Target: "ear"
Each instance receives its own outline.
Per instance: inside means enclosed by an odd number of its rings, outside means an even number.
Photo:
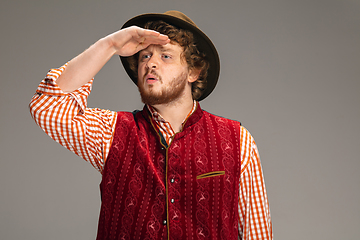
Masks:
[[[191,83],[195,82],[198,79],[201,72],[201,70],[197,69],[193,69],[189,70],[189,76],[188,81]]]

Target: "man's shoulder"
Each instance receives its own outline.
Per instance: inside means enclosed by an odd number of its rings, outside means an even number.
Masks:
[[[245,140],[252,143],[254,142],[254,139],[250,132],[242,125],[240,121],[236,120],[235,120],[221,116],[207,112],[208,111],[203,110],[204,115],[217,122],[221,124],[227,124],[225,123],[233,124],[237,126],[239,126],[240,132],[240,134],[244,140]]]
[[[136,109],[132,111],[117,111],[117,112],[118,117],[122,117],[125,116],[123,117],[133,116],[135,118],[139,116],[144,114],[144,109],[140,110],[138,109]]]
[[[208,111],[203,110],[205,116],[206,115],[208,117],[217,121],[224,122],[230,122],[234,124],[238,124],[241,125],[241,122],[237,120],[235,120],[228,118],[222,116],[207,112]]]
[[[117,126],[124,125],[135,126],[139,127],[139,124],[144,124],[147,122],[149,122],[149,116],[148,112],[144,109],[140,110],[135,110],[131,112],[129,111],[118,111],[117,114]]]

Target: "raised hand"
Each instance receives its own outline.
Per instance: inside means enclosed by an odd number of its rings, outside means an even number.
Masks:
[[[106,37],[112,44],[117,54],[121,56],[130,56],[134,54],[143,49],[147,48],[149,45],[154,44],[164,45],[170,42],[168,36],[161,34],[155,31],[151,30],[144,29],[136,26],[132,26],[127,28],[126,28],[109,35]]]
[[[152,44],[160,44],[164,45],[170,42],[170,39],[166,36],[152,30],[147,30],[136,26],[132,26],[118,31],[107,36],[101,39],[91,46],[86,50],[71,60],[65,70],[57,80],[57,83],[64,92],[72,92],[92,79],[113,55],[116,54],[123,56],[130,56],[147,47]]]

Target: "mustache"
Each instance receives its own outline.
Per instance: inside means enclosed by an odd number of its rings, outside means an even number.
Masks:
[[[145,81],[145,79],[148,74],[152,74],[153,75],[161,82],[162,82],[162,79],[160,75],[153,69],[148,69],[144,75],[143,77],[143,81]]]

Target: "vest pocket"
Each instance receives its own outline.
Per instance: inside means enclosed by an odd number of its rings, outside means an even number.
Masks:
[[[225,174],[225,171],[212,171],[214,172],[210,172],[202,174],[197,176],[196,179],[201,179],[209,177],[213,177],[223,175]]]

